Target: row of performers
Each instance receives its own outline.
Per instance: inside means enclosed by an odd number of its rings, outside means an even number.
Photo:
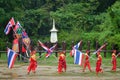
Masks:
[[[64,51],[60,52],[59,51],[58,64],[58,71],[57,69],[58,73],[66,72],[67,68],[66,61],[66,57]],[[30,62],[30,63],[27,70],[28,70],[28,74],[29,74],[31,70],[34,74],[36,72],[37,64],[36,55],[36,51],[34,49],[31,51],[31,55],[29,60]],[[102,62],[102,57],[100,53],[101,52],[97,52],[97,56],[96,67],[95,72],[96,70],[96,75],[98,75],[98,73],[103,73],[103,69],[101,68]],[[85,54],[84,66],[83,67],[83,73],[85,70],[87,66],[89,70],[91,73],[92,71],[90,64],[89,58],[90,58],[88,54],[89,54],[89,53],[88,49]],[[115,71],[116,71],[116,65],[117,67],[116,63],[117,65],[116,56],[116,50],[113,50],[112,57],[112,69],[110,70]]]
[[[28,51],[30,47],[30,40],[27,36],[27,38],[23,38],[23,40],[20,35],[15,34],[14,36],[13,45],[12,49],[16,52],[19,52],[20,54],[19,48],[20,50],[20,48],[19,44],[23,45],[21,46],[22,54],[21,53],[22,57],[21,56],[22,60],[26,61],[28,59],[25,57],[31,57],[29,58],[30,64],[28,68],[28,75],[29,73],[32,69],[34,73],[35,71],[37,66],[36,55],[35,56],[36,50],[35,49],[31,49],[31,52]],[[62,70],[63,68],[65,72],[66,71],[67,65],[66,66],[66,61],[64,52],[59,52],[59,56],[58,69],[58,73],[60,73],[64,71]],[[101,57],[100,52],[97,52],[97,56],[96,67],[96,74],[100,73],[98,72],[103,72],[102,67],[101,69],[102,59],[102,55]],[[85,71],[86,67],[88,67],[88,69],[92,72],[90,65],[90,63],[89,58],[90,58],[88,54],[89,54],[89,53],[88,49],[85,54],[85,59],[84,63],[83,72]],[[112,71],[116,71],[116,50],[113,50],[112,57],[112,63],[113,67],[112,65]],[[20,60],[20,55],[18,55],[18,60]],[[30,56],[28,53],[26,54],[25,55],[26,51],[30,53]]]

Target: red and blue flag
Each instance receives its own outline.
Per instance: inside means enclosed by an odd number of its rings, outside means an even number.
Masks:
[[[43,44],[43,43],[38,40],[40,46],[46,50],[47,51],[49,51],[49,48]]]
[[[22,27],[21,26],[19,22],[18,20],[13,30],[16,32],[18,28]]]
[[[98,50],[93,53],[94,54],[95,54],[103,49],[107,44],[108,43],[106,43],[102,45]]]
[[[76,49],[78,49],[80,45],[82,42],[81,40],[80,42],[76,44],[73,48]]]
[[[74,64],[82,65],[84,57],[84,54],[80,51],[75,49],[74,60]]]
[[[53,52],[57,44],[53,45],[47,52],[46,57],[47,59]]]
[[[46,57],[47,58],[52,54],[57,44],[54,45],[50,48],[46,47],[42,42],[38,41],[42,48],[44,48],[46,51],[47,52]]]
[[[77,51],[82,42],[82,39],[80,42],[73,46],[72,50],[70,52],[70,56],[73,56],[75,52],[75,48]]]
[[[15,24],[14,18],[11,18],[6,27],[4,30],[4,32],[6,35],[9,34],[10,31],[12,26],[16,25]]]
[[[10,70],[13,66],[17,56],[17,53],[14,51],[8,48],[7,57],[8,55],[8,68],[10,68]]]

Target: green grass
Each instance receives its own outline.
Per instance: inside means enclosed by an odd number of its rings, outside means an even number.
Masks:
[[[7,60],[7,53],[0,53],[0,60]]]

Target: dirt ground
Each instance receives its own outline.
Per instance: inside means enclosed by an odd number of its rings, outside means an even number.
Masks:
[[[57,71],[57,66],[52,66],[42,65],[38,65],[37,69],[35,74],[34,74],[31,72],[28,76],[27,73],[27,66],[25,65],[14,65],[14,68],[10,69],[7,68],[7,64],[0,64],[0,80],[120,80],[120,68],[117,69],[117,72],[112,72],[110,71],[110,67],[104,67],[104,73],[100,73],[97,77],[95,73],[95,68],[92,68],[93,72],[89,72],[87,68],[85,72],[82,72],[82,67],[70,65],[68,65],[67,70],[67,72],[63,72],[62,74],[58,74]]]

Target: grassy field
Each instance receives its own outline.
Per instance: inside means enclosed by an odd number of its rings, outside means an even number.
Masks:
[[[37,72],[36,74],[31,73],[30,75],[27,75],[27,67],[29,64],[30,63],[25,63],[21,61],[17,61],[17,59],[14,66],[12,69],[8,69],[7,66],[7,58],[6,53],[2,53],[0,59],[0,80],[4,80],[5,79],[9,80],[13,79],[17,80],[17,79],[19,80],[24,79],[22,80],[26,79],[28,80],[33,79],[37,80],[39,79],[44,80],[42,79],[47,80],[74,80],[72,79],[76,80],[80,80],[78,79],[85,80],[97,80],[95,79],[100,80],[120,80],[120,76],[119,78],[120,72],[120,57],[117,57],[117,70],[116,72],[112,72],[111,69],[112,66],[111,61],[111,53],[107,53],[107,57],[105,59],[103,56],[102,67],[104,71],[104,73],[100,73],[97,77],[95,72],[96,60],[96,55],[92,55],[91,53],[91,57],[93,58],[90,58],[91,67],[93,71],[94,72],[89,72],[89,71],[86,67],[86,71],[84,72],[82,72],[82,66],[77,65],[73,64],[73,57],[70,57],[68,52],[66,56],[67,66],[67,72],[61,73],[63,74],[58,74],[57,72],[57,68],[58,58],[54,56],[56,55],[54,54],[53,54],[48,58],[46,60],[45,55],[46,54],[42,54],[42,57],[38,59],[37,60],[38,63]],[[38,57],[38,52],[37,55]]]

